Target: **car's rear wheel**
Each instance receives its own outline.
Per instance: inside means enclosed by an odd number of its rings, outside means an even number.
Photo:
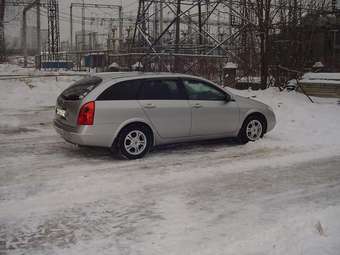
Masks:
[[[150,150],[152,143],[152,137],[150,131],[146,127],[139,125],[132,125],[125,128],[121,131],[119,135],[117,144],[118,154],[128,159],[136,159],[144,157],[146,153]]]
[[[250,141],[256,141],[263,137],[265,130],[265,121],[260,116],[256,115],[252,115],[245,120],[240,131],[238,135],[238,139],[240,143],[244,144],[249,142]]]

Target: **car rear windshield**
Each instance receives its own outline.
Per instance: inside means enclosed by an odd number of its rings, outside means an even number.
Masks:
[[[103,81],[101,78],[94,76],[90,77],[87,77],[80,80],[76,82],[66,89],[61,95],[63,99],[68,100],[79,100],[84,98],[95,88]]]

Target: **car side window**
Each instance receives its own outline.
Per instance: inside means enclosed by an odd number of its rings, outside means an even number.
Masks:
[[[178,80],[172,79],[147,79],[142,81],[142,86],[138,98],[141,100],[183,100],[187,98],[181,89]]]
[[[101,101],[122,100],[136,100],[138,91],[140,86],[140,82],[137,80],[131,80],[129,81],[124,81],[113,85],[104,91],[97,99],[97,100]]]
[[[197,100],[216,101],[220,101],[225,100],[225,93],[224,93],[211,85],[203,81],[185,79],[187,80],[183,80],[183,83],[188,95],[189,100]]]

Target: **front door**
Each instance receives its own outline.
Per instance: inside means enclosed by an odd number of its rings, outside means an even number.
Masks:
[[[226,92],[213,85],[198,79],[184,79],[183,82],[185,88],[188,95],[189,101],[192,111],[192,115],[191,136],[227,135],[232,134],[236,131],[239,123],[239,109],[237,104],[234,100],[226,101]]]

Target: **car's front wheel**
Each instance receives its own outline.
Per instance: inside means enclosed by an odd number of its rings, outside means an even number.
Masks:
[[[242,143],[244,144],[250,141],[256,141],[263,137],[265,130],[265,121],[261,117],[256,115],[252,115],[245,120],[240,131],[238,135],[238,140]]]
[[[150,150],[152,143],[152,137],[150,131],[146,128],[142,126],[138,125],[132,125],[123,129],[120,134],[118,138],[117,148],[120,155],[128,159],[136,159],[141,158]]]

